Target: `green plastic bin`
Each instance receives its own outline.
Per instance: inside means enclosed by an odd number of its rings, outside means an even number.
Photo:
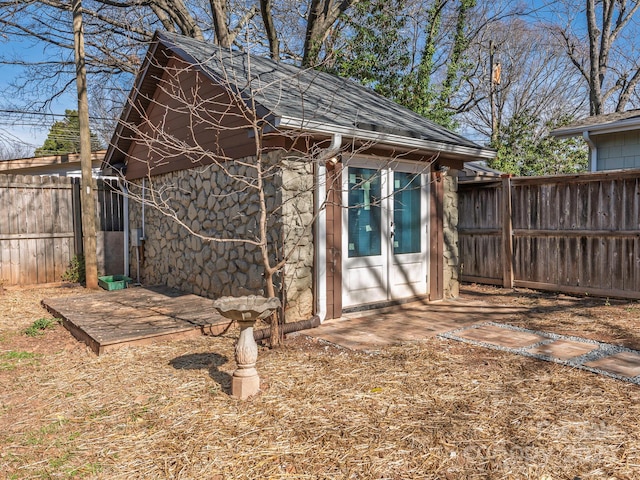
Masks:
[[[113,275],[111,276],[102,276],[98,277],[99,286],[108,291],[119,290],[126,288],[128,283],[132,281],[132,279],[124,275]]]

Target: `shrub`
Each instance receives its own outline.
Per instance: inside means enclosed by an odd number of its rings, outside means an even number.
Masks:
[[[62,276],[62,280],[73,283],[85,283],[86,278],[85,269],[85,261],[84,256],[80,254],[81,255],[74,255],[70,263],[65,272]]]

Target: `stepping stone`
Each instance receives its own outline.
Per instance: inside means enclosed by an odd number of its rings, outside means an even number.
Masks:
[[[622,352],[617,354],[608,356],[598,360],[586,363],[583,365],[590,367],[595,368],[619,375],[630,377],[635,377],[640,375],[640,354],[632,352]]]
[[[529,350],[530,353],[538,354],[563,360],[568,360],[575,357],[581,356],[598,348],[598,346],[590,343],[567,340],[557,340],[551,343],[537,346]]]
[[[486,325],[475,328],[470,328],[454,334],[460,338],[511,348],[523,348],[540,342],[546,340],[546,338],[536,334],[512,330],[491,325]]]

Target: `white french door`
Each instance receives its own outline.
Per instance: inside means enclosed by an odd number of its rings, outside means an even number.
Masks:
[[[370,159],[350,163],[343,171],[343,234],[343,274],[343,307],[410,297],[427,293],[428,251],[428,219],[427,204],[429,183],[424,164],[415,164],[394,162],[392,166],[387,163],[376,163]]]

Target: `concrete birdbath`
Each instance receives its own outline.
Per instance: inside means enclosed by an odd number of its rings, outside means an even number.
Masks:
[[[252,295],[240,297],[221,297],[214,302],[214,306],[223,317],[237,321],[241,330],[235,350],[235,356],[237,367],[233,374],[232,381],[232,395],[243,400],[259,392],[259,377],[255,367],[258,354],[258,348],[254,338],[253,329],[255,322],[259,319],[264,319],[271,315],[281,304],[279,299],[274,297],[270,298]]]

